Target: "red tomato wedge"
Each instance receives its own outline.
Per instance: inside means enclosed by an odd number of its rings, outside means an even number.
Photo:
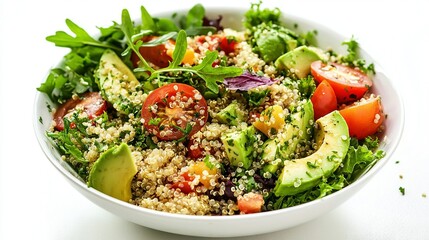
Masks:
[[[206,123],[208,116],[208,109],[206,101],[200,92],[191,86],[179,83],[171,83],[154,90],[149,95],[143,104],[141,116],[144,120],[144,128],[161,140],[174,140],[185,139],[190,137],[201,129]]]
[[[340,109],[340,113],[344,118],[348,125],[349,129],[350,136],[359,139],[363,139],[368,136],[375,134],[385,119],[385,115],[384,115],[380,97],[379,96],[368,99],[362,99],[356,102],[352,105],[348,106],[341,110]]]
[[[98,92],[89,92],[84,94],[81,98],[77,99],[70,99],[63,104],[59,106],[54,114],[53,119],[55,123],[55,129],[61,132],[64,128],[63,118],[69,114],[71,114],[74,110],[78,108],[82,108],[85,113],[87,114],[89,119],[92,119],[102,114],[106,111],[107,107],[107,103],[101,96]]]
[[[315,120],[326,115],[327,114],[337,109],[337,99],[334,91],[327,80],[323,80],[317,87],[311,98],[311,99],[313,106],[314,112],[314,116]]]
[[[159,44],[161,45],[153,46],[144,46],[139,48],[139,51],[143,58],[148,61],[157,66],[162,68],[167,67],[172,60],[172,58],[167,54],[167,50],[165,44]],[[132,62],[134,67],[137,67],[140,60],[138,56],[133,52],[132,51],[131,60]],[[143,42],[148,42],[158,37],[151,36],[147,36],[142,39]]]
[[[349,67],[341,64],[333,63],[324,63],[321,61],[316,61],[311,64],[311,73],[317,82],[320,83],[325,80],[329,82],[335,93],[337,98],[338,103],[346,103],[355,101],[361,99],[368,90],[372,85],[372,80],[364,73],[358,69]]]
[[[247,214],[252,213],[256,213],[261,212],[264,202],[263,195],[254,193],[250,192],[252,193],[247,193],[242,196],[237,197],[237,204],[239,209],[241,213]]]

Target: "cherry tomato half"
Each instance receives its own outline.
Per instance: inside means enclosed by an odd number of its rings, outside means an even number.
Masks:
[[[53,119],[55,123],[55,129],[61,132],[64,128],[63,118],[71,113],[78,108],[82,108],[85,113],[87,114],[89,119],[92,119],[102,114],[106,111],[107,107],[107,103],[101,96],[98,92],[88,92],[83,95],[82,98],[76,99],[70,99],[63,104],[59,106],[54,114]]]
[[[149,94],[143,105],[141,115],[144,120],[144,128],[161,140],[176,140],[192,136],[204,126],[208,117],[208,109],[206,101],[200,92],[191,86],[179,83],[171,83],[154,90],[154,91]]]
[[[316,61],[311,64],[311,73],[317,82],[320,83],[324,80],[328,81],[331,86],[335,92],[337,99],[338,103],[344,103],[351,102],[361,99],[368,90],[372,85],[372,80],[364,73],[358,69],[349,67],[341,64],[333,63],[324,63],[321,61]]]
[[[337,99],[334,91],[327,80],[323,80],[317,87],[311,98],[311,100],[313,105],[314,113],[314,118],[317,119],[337,109]]]
[[[368,136],[372,135],[377,132],[378,129],[385,119],[385,115],[384,115],[380,97],[375,97],[368,99],[362,99],[356,102],[352,105],[346,107],[339,112],[344,118],[348,125],[349,129],[350,136],[359,139],[363,139]]]

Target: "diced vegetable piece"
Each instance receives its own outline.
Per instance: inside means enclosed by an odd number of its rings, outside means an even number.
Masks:
[[[264,201],[262,194],[258,194],[251,192],[238,197],[237,200],[237,204],[240,211],[240,212],[245,214],[256,213],[261,212]]]
[[[274,136],[278,133],[280,129],[284,127],[285,123],[285,115],[281,106],[277,105],[274,105],[269,107],[262,112],[260,116],[253,124],[253,126],[263,133],[268,137]]]
[[[231,165],[237,167],[242,167],[248,169],[252,164],[254,156],[253,157],[254,148],[254,144],[257,138],[255,137],[256,131],[253,126],[249,126],[243,130],[238,130],[231,132],[229,132],[222,134],[221,139],[226,153]]]

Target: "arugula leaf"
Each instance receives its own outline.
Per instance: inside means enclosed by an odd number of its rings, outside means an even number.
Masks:
[[[205,11],[204,7],[200,4],[197,4],[194,6],[189,10],[184,22],[182,23],[183,27],[183,29],[188,29],[196,27],[201,27],[203,24],[203,19],[205,15]]]
[[[161,34],[164,33],[173,32],[177,32],[181,29],[171,20],[166,18],[154,18],[157,28],[157,33]]]
[[[190,68],[186,67],[169,67],[157,70],[154,71],[149,79],[149,80],[154,79],[160,76],[160,74],[167,72],[189,72],[195,74],[204,80],[208,89],[216,94],[220,91],[219,90],[218,82],[222,82],[226,78],[233,77],[241,75],[243,71],[241,68],[229,66],[230,67],[212,67],[213,62],[217,59],[218,55],[218,51],[207,51],[206,56],[200,64]]]
[[[218,82],[222,82],[225,78],[238,76],[242,74],[243,70],[241,68],[229,66],[230,67],[218,67],[214,68],[212,65],[218,57],[218,51],[207,51],[205,57],[200,64],[192,67],[183,67],[179,66],[186,52],[187,47],[186,36],[185,30],[181,30],[178,35],[172,61],[168,67],[156,70],[151,73],[151,76],[148,80],[159,78],[162,73],[171,72],[189,72],[195,74],[204,80],[208,89],[213,92],[217,94],[219,90]]]
[[[66,23],[69,28],[76,36],[74,37],[70,35],[63,31],[57,31],[55,35],[53,35],[46,37],[46,40],[55,43],[56,46],[63,47],[67,47],[71,48],[80,47],[87,45],[105,48],[110,48],[116,50],[122,50],[115,46],[108,44],[103,43],[98,41],[93,38],[82,28],[69,19],[66,19]]]
[[[147,42],[144,42],[140,45],[143,46],[149,47],[152,46],[156,46],[164,43],[168,40],[172,38],[176,37],[177,33],[175,32],[169,32],[157,38],[155,38]],[[134,36],[136,36],[135,34]]]
[[[101,35],[99,38],[99,40],[103,42],[107,42],[114,45],[122,48],[122,41],[124,37],[124,34],[120,28],[120,25],[117,23],[115,22],[114,21],[112,26],[106,28],[102,27],[98,27],[98,28],[100,31]]]
[[[182,30],[180,30],[177,36],[175,48],[172,57],[172,61],[169,66],[169,68],[171,68],[178,67],[182,61],[186,53],[187,47],[187,38],[186,33]]]
[[[199,65],[192,67],[196,74],[205,80],[207,88],[213,92],[217,94],[219,92],[219,88],[217,82],[221,82],[226,78],[238,76],[242,74],[243,70],[237,67],[221,67],[213,68],[212,63],[217,59],[218,55],[218,51],[208,51],[205,58],[203,60]]]
[[[141,29],[144,30],[150,30],[157,33],[158,29],[153,19],[144,6],[141,6],[141,21],[142,21],[141,25]]]
[[[154,70],[147,62],[142,56],[140,53],[139,48],[142,43],[141,41],[138,41],[137,44],[138,45],[134,44],[134,40],[133,37],[135,33],[134,26],[128,11],[127,9],[123,9],[122,14],[121,20],[122,20],[121,24],[121,28],[124,33],[128,47],[125,51],[123,51],[122,55],[127,55],[132,50],[139,58],[144,70],[152,73]]]

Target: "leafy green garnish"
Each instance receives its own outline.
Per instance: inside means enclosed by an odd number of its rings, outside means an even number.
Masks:
[[[187,29],[195,27],[201,27],[203,23],[203,19],[205,15],[205,11],[204,7],[200,4],[197,4],[194,6],[189,10],[187,15],[183,18],[182,19],[181,24],[183,29]]]
[[[349,41],[345,41],[341,44],[347,46],[348,55],[341,57],[341,61],[350,65],[354,67],[357,67],[366,73],[370,73],[375,74],[375,68],[373,63],[367,65],[365,60],[360,58],[359,57],[358,48],[359,50],[359,45],[357,41],[352,37]]]
[[[269,93],[270,92],[269,89],[265,89],[259,91],[251,90],[244,92],[243,91],[243,96],[247,101],[249,105],[249,106],[254,107],[260,106],[265,100],[265,99]]]
[[[141,21],[142,21],[141,25],[141,29],[144,30],[150,30],[154,32],[156,32],[158,31],[158,27],[156,26],[155,22],[144,6],[141,6]]]
[[[45,82],[41,84],[38,90],[47,94],[54,103],[63,103],[74,94],[80,94],[89,91],[97,91],[98,87],[92,73],[97,66],[100,58],[106,48],[117,50],[122,49],[121,44],[119,39],[124,35],[119,31],[117,23],[108,28],[100,28],[101,34],[100,41],[95,40],[84,30],[72,21],[67,18],[66,23],[69,28],[75,35],[74,37],[62,31],[57,31],[55,35],[48,36],[46,39],[51,42],[55,43],[56,46],[67,47],[72,50],[65,56],[61,65],[56,68],[52,69]]]
[[[211,162],[212,156],[210,155],[206,155],[203,161],[206,167],[207,166],[210,170],[214,169],[215,165]]]
[[[272,193],[266,200],[270,203],[272,210],[291,207],[315,200],[323,197],[341,189],[346,185],[345,177],[341,175],[334,175],[328,178],[322,178],[321,182],[316,186],[309,190],[301,193],[290,196],[285,196],[278,198],[275,197]]]
[[[89,148],[81,140],[86,136],[86,132],[82,124],[82,120],[78,120],[77,113],[74,113],[72,118],[74,123],[76,127],[72,128],[70,126],[71,121],[67,118],[63,118],[64,124],[64,130],[56,132],[48,132],[47,135],[54,140],[61,153],[65,155],[69,155],[76,161],[80,163],[88,163],[88,160],[85,159],[83,152]]]
[[[179,66],[186,52],[187,46],[187,42],[186,40],[187,36],[185,30],[180,30],[177,35],[175,47],[173,52],[172,61],[168,67],[156,70],[152,68],[142,56],[138,49],[144,43],[140,42],[134,43],[133,39],[134,31],[134,27],[129,14],[125,8],[122,13],[122,22],[121,27],[125,35],[129,49],[132,49],[139,58],[143,67],[140,69],[136,69],[136,71],[149,71],[151,75],[148,81],[158,78],[164,73],[181,72],[189,72],[198,76],[204,80],[208,89],[215,93],[219,92],[218,82],[220,82],[225,78],[237,76],[242,73],[242,69],[237,67],[220,67],[214,68],[212,65],[214,61],[218,58],[218,51],[207,51],[206,56],[200,64],[192,67],[183,67]]]
[[[69,19],[66,19],[66,23],[69,28],[76,36],[74,37],[63,31],[57,31],[55,35],[49,36],[45,39],[56,44],[56,46],[73,48],[78,47],[82,47],[86,45],[97,47],[108,48],[115,50],[120,51],[121,49],[115,46],[98,41],[93,38],[82,28]]]
[[[278,7],[272,10],[270,9],[261,9],[262,0],[257,3],[253,3],[252,2],[251,7],[245,14],[245,18],[244,25],[247,29],[251,29],[253,27],[257,26],[262,23],[268,23],[279,24],[280,22],[279,18],[280,19],[281,12]]]
[[[45,82],[40,85],[37,89],[39,91],[47,94],[52,101],[58,103],[63,103],[67,100],[71,98],[73,94],[81,94],[88,91],[94,91],[98,89],[98,88],[94,80],[93,76],[89,74],[81,75],[73,71],[66,67],[67,68],[58,68],[52,69]]]
[[[301,96],[302,97],[308,99],[311,97],[314,92],[316,88],[316,86],[314,78],[310,75],[309,75],[305,78],[303,78],[298,81],[298,89]]]
[[[378,145],[378,140],[372,140],[368,137],[365,141],[369,142],[370,147],[367,146],[367,144],[360,144],[356,139],[352,138],[351,140],[349,149],[345,158],[343,161],[343,166],[338,170],[345,175],[346,179],[350,182],[354,181],[364,174],[379,160],[384,157],[385,153],[381,150],[377,150],[374,152],[370,149],[374,147],[374,143]]]

